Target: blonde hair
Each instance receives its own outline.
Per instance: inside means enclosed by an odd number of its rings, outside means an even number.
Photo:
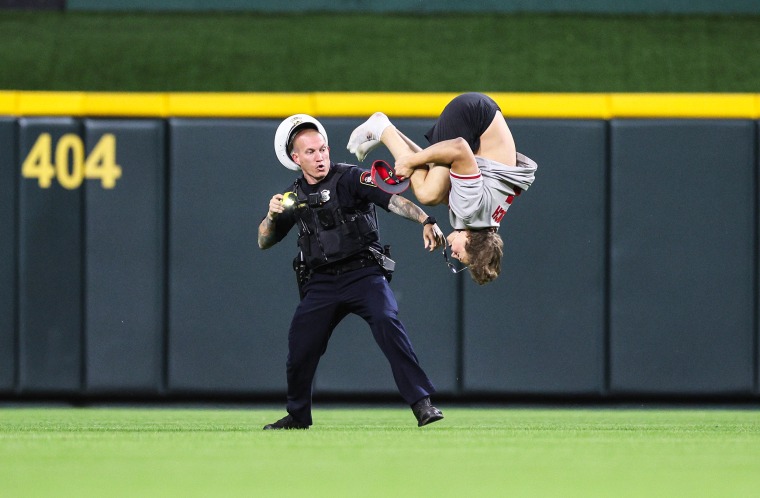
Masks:
[[[469,257],[469,268],[470,274],[474,281],[481,286],[494,280],[499,276],[501,269],[501,261],[503,254],[503,242],[501,238],[495,231],[489,230],[470,230],[468,239],[465,245],[465,249]]]

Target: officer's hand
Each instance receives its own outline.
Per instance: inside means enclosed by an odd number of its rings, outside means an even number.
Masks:
[[[432,252],[437,248],[443,246],[446,242],[445,236],[437,224],[426,224],[423,229],[423,238],[425,245],[425,249],[426,249]]]
[[[269,211],[267,216],[270,220],[274,220],[277,215],[284,212],[285,208],[283,204],[283,195],[279,193],[273,196],[270,200],[269,205]]]

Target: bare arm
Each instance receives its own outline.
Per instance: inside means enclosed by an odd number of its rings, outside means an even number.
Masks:
[[[466,141],[460,137],[455,139],[442,141],[420,151],[404,157],[396,158],[396,173],[403,176],[408,176],[412,169],[418,167],[431,163],[438,165],[446,165],[450,167],[453,172],[462,175],[468,175],[475,174],[479,171],[475,157]]]
[[[390,200],[389,206],[389,210],[393,213],[418,223],[422,223],[427,219],[428,215],[417,205],[405,198],[399,195],[393,195]]]
[[[261,249],[267,249],[271,247],[275,244],[274,230],[275,224],[274,220],[271,220],[268,215],[264,219],[259,226],[258,231],[258,244]]]
[[[281,194],[276,194],[270,199],[269,210],[266,217],[262,221],[258,228],[258,244],[261,249],[267,249],[276,244],[275,233],[275,219],[278,214],[284,211],[284,207],[282,203],[283,195]]]
[[[389,210],[393,213],[421,224],[427,220],[428,216],[420,207],[402,196],[394,195],[390,198]],[[445,237],[436,223],[423,225],[423,239],[426,249],[432,251],[445,243]]]

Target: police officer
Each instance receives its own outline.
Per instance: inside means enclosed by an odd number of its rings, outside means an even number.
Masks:
[[[281,163],[289,169],[302,171],[302,176],[291,185],[285,194],[274,194],[269,203],[269,209],[258,230],[258,244],[261,249],[267,249],[283,239],[295,224],[298,228],[299,254],[293,264],[299,273],[299,289],[302,297],[291,322],[288,338],[287,377],[287,416],[264,427],[264,429],[308,429],[312,422],[312,382],[321,356],[335,327],[349,313],[357,314],[369,324],[375,340],[389,361],[396,384],[402,397],[410,406],[420,426],[442,419],[442,412],[430,404],[430,395],[436,391],[419,363],[405,329],[398,317],[397,303],[388,283],[394,264],[380,246],[375,206],[422,224],[425,247],[431,251],[446,242],[434,218],[427,216],[421,208],[405,198],[382,191],[373,184],[368,173],[352,165],[330,163],[327,134],[321,124],[311,116],[300,114],[285,119],[275,134],[275,150]]]

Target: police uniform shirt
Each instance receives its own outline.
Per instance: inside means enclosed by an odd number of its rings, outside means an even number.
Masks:
[[[321,185],[325,184],[337,171],[336,164],[331,162],[330,170],[326,178],[314,185],[308,184],[302,176],[300,182],[301,188],[305,194],[318,193],[323,196],[330,196],[337,195],[341,208],[350,209],[367,209],[369,204],[374,204],[388,212],[391,195],[376,187],[372,181],[369,172],[353,165],[347,168],[338,181],[336,188],[337,192],[321,192]],[[275,226],[275,238],[277,242],[281,241],[291,229],[296,222],[295,209],[287,209],[277,216]],[[283,192],[294,190],[291,183]]]

